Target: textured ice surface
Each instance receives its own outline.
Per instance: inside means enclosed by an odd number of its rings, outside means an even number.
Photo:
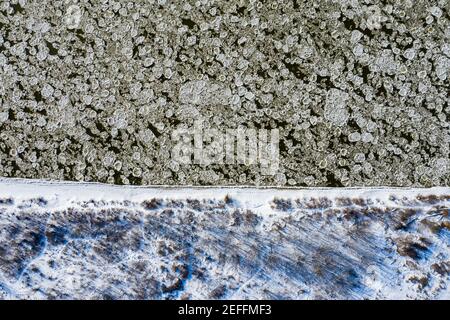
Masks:
[[[4,299],[31,298],[56,299],[200,299],[204,298],[223,299],[237,298],[302,299],[342,298],[347,299],[377,298],[450,299],[450,223],[449,218],[450,188],[415,189],[290,189],[212,188],[139,188],[86,184],[46,183],[37,181],[1,180],[0,185],[0,297]]]
[[[392,1],[370,0],[260,0],[172,1],[0,0],[0,177],[64,180],[133,185],[261,185],[338,187],[383,185],[411,187],[450,186],[449,82],[450,56],[449,0]],[[235,130],[240,127],[255,129],[279,129],[280,139],[280,169],[278,175],[263,175],[259,167],[236,165],[174,165],[170,153],[175,144],[170,134],[183,127],[191,127],[201,116],[204,120],[204,129]]]

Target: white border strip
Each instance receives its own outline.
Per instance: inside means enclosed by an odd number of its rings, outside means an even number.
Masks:
[[[8,178],[0,178],[0,198],[11,197],[18,201],[38,197],[43,197],[49,200],[53,200],[62,205],[78,201],[101,200],[109,201],[113,200],[120,201],[125,200],[137,202],[154,198],[184,199],[188,198],[201,199],[223,199],[227,195],[247,207],[254,207],[266,206],[274,197],[283,198],[326,197],[332,198],[337,197],[368,197],[389,203],[389,196],[393,194],[397,197],[414,197],[420,194],[425,195],[440,195],[445,194],[450,195],[450,187],[414,188],[371,187],[333,188],[288,188],[266,187],[236,186],[143,186],[113,185],[98,183],[73,182],[63,181],[62,182],[41,180]]]

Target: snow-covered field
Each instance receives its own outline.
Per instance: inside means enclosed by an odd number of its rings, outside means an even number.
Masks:
[[[240,299],[320,299],[327,298],[358,299],[367,298],[450,299],[450,223],[449,218],[450,188],[413,189],[371,188],[276,189],[272,188],[138,187],[12,179],[0,179],[0,299],[51,299]]]

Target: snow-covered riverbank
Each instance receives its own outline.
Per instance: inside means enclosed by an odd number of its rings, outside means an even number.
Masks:
[[[410,298],[433,299],[450,298],[449,274],[450,268],[450,224],[449,220],[450,188],[413,189],[353,188],[294,189],[215,187],[137,187],[11,179],[1,179],[0,184],[0,297],[8,299],[21,298],[103,298],[138,299],[187,298],[192,299],[215,298],[222,299],[241,298],[306,299],[333,298],[356,299],[367,298]]]

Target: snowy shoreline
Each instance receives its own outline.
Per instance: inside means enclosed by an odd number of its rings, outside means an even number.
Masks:
[[[163,186],[159,185],[147,186],[113,185],[108,184],[62,181],[54,181],[8,178],[0,178],[0,197],[13,196],[18,199],[42,196],[65,201],[112,200],[144,201],[153,198],[173,198],[177,199],[196,198],[205,198],[222,199],[227,195],[249,207],[257,207],[264,204],[273,198],[333,197],[347,196],[356,197],[368,197],[375,198],[385,201],[389,201],[389,196],[394,193],[397,197],[404,196],[413,197],[419,195],[439,195],[450,194],[450,187],[413,188],[399,187],[361,187],[339,188],[289,188],[242,186],[225,186],[221,187],[213,186]]]
[[[16,179],[0,179],[0,299],[325,299],[448,299],[450,295],[450,188],[312,188],[294,189],[231,187],[118,186],[92,183],[58,182]]]

